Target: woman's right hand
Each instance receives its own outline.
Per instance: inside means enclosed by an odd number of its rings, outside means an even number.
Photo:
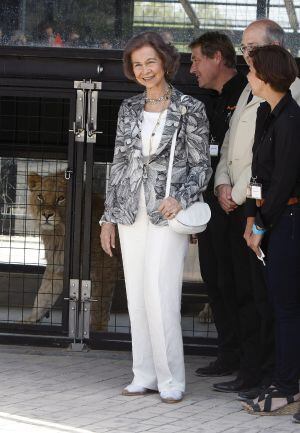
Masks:
[[[115,248],[115,225],[111,223],[105,223],[101,226],[101,230],[100,239],[101,245],[106,254],[107,254],[111,257],[113,256],[112,249],[113,248]]]

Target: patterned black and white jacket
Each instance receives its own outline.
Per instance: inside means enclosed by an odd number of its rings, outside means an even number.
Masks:
[[[182,208],[186,208],[199,199],[200,194],[206,189],[211,173],[208,138],[209,130],[204,104],[190,96],[184,95],[173,87],[171,99],[161,140],[156,152],[152,156],[148,165],[144,164],[142,152],[141,131],[145,101],[145,94],[140,94],[123,101],[119,111],[115,147],[104,211],[101,222],[109,222],[129,225],[134,223],[138,208],[141,184],[144,184],[147,212],[152,223],[158,225],[168,225],[167,221],[157,210],[165,196],[166,182],[172,137],[178,126],[178,132],[173,167],[170,196],[175,198],[181,203]]]

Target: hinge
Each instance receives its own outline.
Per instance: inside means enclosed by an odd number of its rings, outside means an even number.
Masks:
[[[89,338],[90,322],[91,310],[91,302],[97,302],[97,300],[91,298],[91,280],[82,280],[81,287],[81,307],[79,317],[79,329],[78,336],[81,340]]]
[[[63,299],[69,301],[69,337],[73,338],[75,343],[77,337],[78,323],[78,314],[79,292],[79,280],[77,279],[70,279],[70,289],[69,293],[70,293],[69,297]]]
[[[76,118],[69,132],[74,134],[75,142],[85,142],[85,138],[88,143],[96,143],[96,134],[101,134],[103,131],[97,131],[97,111],[98,91],[102,89],[102,82],[94,81],[90,80],[88,81],[83,80],[81,81],[74,81],[74,87],[77,91],[76,106]]]
[[[102,88],[102,82],[93,81],[90,79],[89,81],[85,81],[85,79],[81,80],[83,81],[74,81],[74,89],[89,90],[101,90]],[[101,73],[103,69],[104,68],[102,68]]]

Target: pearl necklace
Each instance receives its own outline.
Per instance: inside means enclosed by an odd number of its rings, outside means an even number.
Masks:
[[[145,102],[152,105],[159,104],[160,102],[169,100],[170,96],[171,96],[172,90],[171,86],[169,86],[169,87],[164,95],[163,95],[158,98],[148,98],[146,92]]]

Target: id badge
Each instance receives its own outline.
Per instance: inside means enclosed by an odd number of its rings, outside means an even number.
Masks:
[[[253,181],[249,183],[247,187],[247,195],[246,193],[247,198],[262,200],[262,184]]]
[[[210,156],[217,157],[219,153],[219,145],[215,143],[211,144],[210,145]]]

